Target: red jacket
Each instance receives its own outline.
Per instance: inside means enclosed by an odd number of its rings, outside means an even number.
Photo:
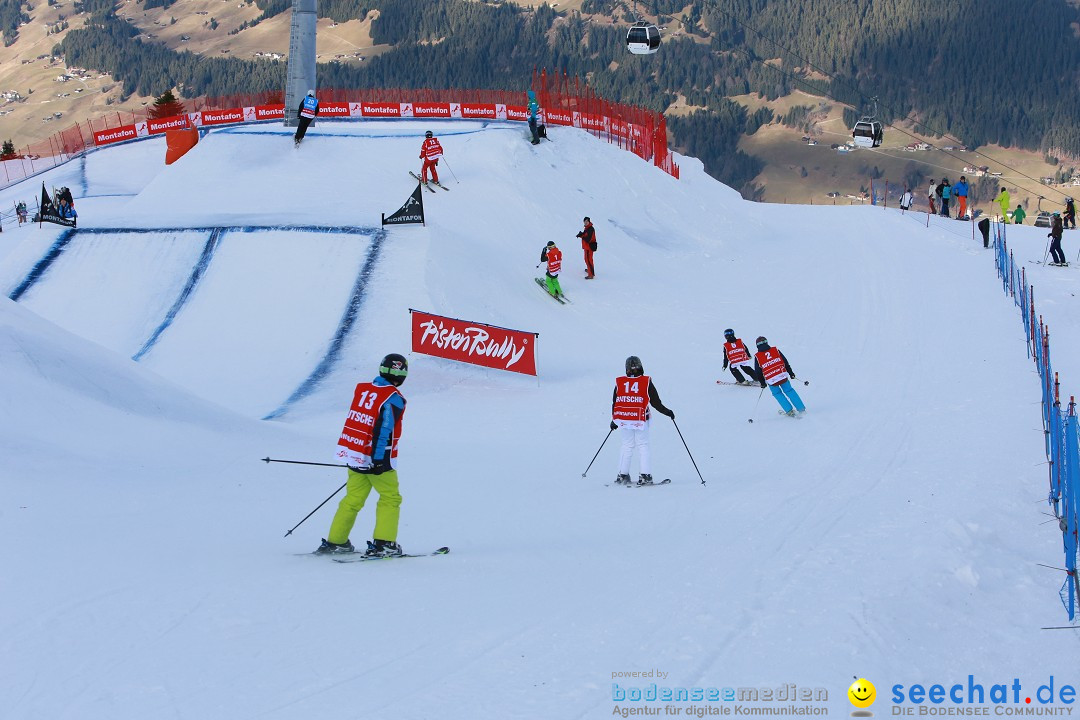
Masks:
[[[421,149],[420,158],[429,161],[440,159],[443,154],[443,149],[437,138],[434,137],[425,139]]]

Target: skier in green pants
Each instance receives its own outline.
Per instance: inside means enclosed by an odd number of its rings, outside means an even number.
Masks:
[[[556,245],[554,241],[548,241],[540,256],[542,262],[547,262],[547,267],[545,280],[548,293],[557,298],[563,296],[561,286],[558,279],[558,275],[561,269],[562,252]]]
[[[348,465],[347,491],[334,517],[327,537],[315,552],[322,554],[355,552],[348,536],[373,487],[379,495],[373,541],[368,541],[365,555],[376,557],[401,556],[404,550],[396,543],[401,501],[397,472],[395,468],[402,422],[406,401],[398,389],[407,376],[408,362],[401,354],[393,353],[386,356],[380,364],[378,378],[356,385],[351,407],[338,441],[337,457]]]

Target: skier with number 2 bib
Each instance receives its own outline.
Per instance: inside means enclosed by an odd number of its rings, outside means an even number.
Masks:
[[[772,394],[782,408],[781,413],[791,417],[803,414],[807,409],[789,379],[795,379],[795,374],[783,353],[777,348],[771,346],[765,337],[759,336],[756,340],[755,369],[760,375],[760,385],[763,389],[768,385]]]
[[[636,447],[639,453],[639,473],[638,486],[653,485],[649,441],[650,405],[660,413],[674,419],[675,413],[663,405],[650,377],[644,374],[641,360],[636,356],[629,356],[625,362],[625,375],[617,378],[613,393],[611,430],[621,429],[622,442],[616,484],[630,486],[632,482],[629,473],[633,452]]]

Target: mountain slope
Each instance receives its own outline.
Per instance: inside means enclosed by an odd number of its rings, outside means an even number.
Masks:
[[[1074,644],[1070,635],[1035,631],[1062,618],[1055,575],[1033,563],[1056,564],[1060,541],[1038,510],[1045,483],[1037,398],[1015,309],[994,280],[991,257],[967,235],[968,225],[871,208],[772,208],[745,202],[685,157],[680,181],[575,129],[554,128],[553,141],[533,148],[517,125],[424,122],[317,123],[296,153],[284,128],[212,133],[201,152],[165,169],[150,157],[134,198],[76,198],[87,229],[132,222],[155,232],[182,213],[193,227],[318,213],[360,227],[398,206],[415,186],[406,174],[427,127],[441,136],[449,164],[439,168],[452,191],[425,195],[428,226],[391,228],[338,364],[314,391],[274,423],[207,409],[183,391],[133,383],[146,369],[118,356],[104,373],[77,382],[105,387],[118,407],[145,408],[153,393],[165,393],[159,417],[140,412],[140,426],[168,443],[129,454],[108,447],[75,466],[62,454],[12,448],[20,472],[0,471],[15,500],[2,509],[0,557],[14,592],[0,598],[0,654],[15,659],[0,698],[14,717],[263,717],[466,718],[607,717],[613,714],[612,682],[642,686],[650,680],[615,679],[614,672],[660,669],[671,687],[823,687],[832,712],[850,711],[844,692],[855,674],[877,682],[884,714],[890,685],[1020,677],[1026,688],[1045,681]],[[263,455],[328,462],[354,382],[371,377],[383,353],[408,350],[408,307],[539,332],[539,381],[411,354],[401,461],[403,546],[413,552],[450,544],[448,557],[348,566],[292,555],[315,547],[329,524],[333,500],[283,542],[282,535],[345,480],[339,470],[260,464]],[[655,475],[674,479],[667,488],[606,488],[615,472],[618,438],[610,437],[587,477],[580,476],[607,432],[613,381],[628,354],[639,354],[679,426],[657,417],[651,429]],[[810,413],[798,421],[777,416],[775,402],[752,389],[719,386],[721,331],[729,325],[748,341],[763,333],[790,357]],[[551,238],[566,251],[562,283],[573,304],[559,307],[532,283],[539,250]],[[296,312],[321,323],[340,290],[307,271],[292,299]],[[66,386],[54,380],[27,396],[15,392],[0,429],[6,435],[34,402],[56,415],[65,408]],[[233,377],[273,388],[274,339],[255,334],[245,351],[256,357]],[[129,422],[72,402],[74,428],[128,438]],[[597,279],[585,282],[574,236],[586,214],[598,225]],[[71,339],[31,346],[39,364],[66,355],[85,365],[105,352]],[[2,263],[3,277],[18,278],[38,229],[23,228]],[[79,543],[76,553],[26,553],[30,539]],[[24,319],[28,338],[57,333],[9,303],[1,308]],[[28,361],[5,373],[6,391],[34,377]],[[132,160],[119,148],[94,154],[100,168]],[[181,352],[201,363],[208,349],[190,335]],[[241,263],[227,263],[225,282],[247,283]],[[115,264],[139,272],[139,255],[116,252]],[[41,287],[59,295],[72,281],[44,276]],[[367,507],[352,536],[362,542],[373,521]],[[170,197],[159,224],[141,210]],[[1040,243],[1035,233],[1017,232],[1019,247]],[[1062,333],[1055,351],[1067,355],[1076,344]],[[316,260],[333,258],[333,248],[311,245]],[[259,172],[234,160],[246,148]],[[218,327],[211,313],[197,314],[206,331]],[[683,440],[708,483],[700,484]]]

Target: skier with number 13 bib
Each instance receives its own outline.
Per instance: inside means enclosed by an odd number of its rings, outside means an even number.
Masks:
[[[348,466],[347,490],[332,521],[329,533],[315,553],[320,554],[352,553],[354,549],[349,537],[357,516],[373,488],[379,494],[373,540],[367,542],[366,557],[395,557],[404,554],[397,540],[401,501],[396,464],[398,447],[406,401],[398,389],[405,380],[408,372],[407,360],[401,354],[391,353],[380,362],[379,375],[370,382],[362,382],[356,386],[351,407],[338,441],[337,457]]]
[[[628,486],[632,484],[629,473],[634,447],[639,450],[639,478],[636,485],[643,486],[654,484],[651,472],[651,459],[649,447],[650,406],[674,420],[675,414],[661,402],[658,393],[649,376],[644,375],[641,360],[636,356],[629,356],[625,362],[625,375],[617,378],[613,393],[611,430],[621,429],[622,442],[616,484]]]

